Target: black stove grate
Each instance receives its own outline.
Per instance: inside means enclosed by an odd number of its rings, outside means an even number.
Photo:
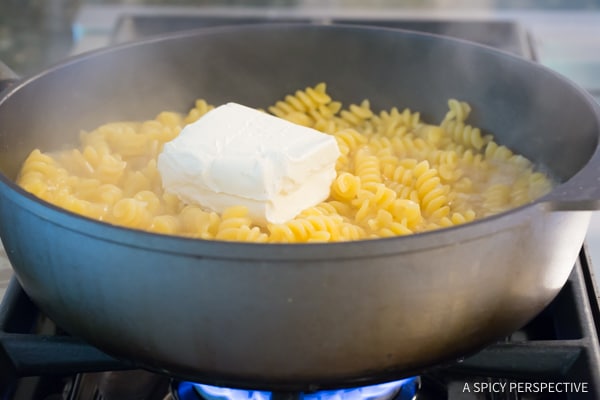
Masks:
[[[593,282],[589,274],[590,268],[586,254],[583,250],[568,281],[557,297],[544,311],[528,324],[508,337],[467,358],[423,372],[420,378],[420,388],[416,399],[446,399],[451,400],[476,399],[600,399],[600,350],[597,331],[598,297],[586,287]],[[94,382],[94,390],[115,391],[114,385],[146,379],[148,387],[160,388],[162,399],[166,385],[165,377],[134,369],[133,365],[116,360],[79,340],[64,333],[39,311],[13,278],[0,309],[0,399],[66,399],[93,398],[73,393],[86,393],[90,391],[85,382]],[[544,384],[555,386],[555,390],[568,390],[568,393],[552,393]],[[108,399],[106,394],[98,398]],[[104,374],[98,371],[113,371]],[[110,385],[111,378],[116,384]]]
[[[555,300],[530,323],[510,336],[467,358],[423,372],[419,378],[419,389],[414,400],[473,400],[600,399],[600,352],[598,342],[600,327],[600,311],[590,263],[583,249],[567,283]],[[53,400],[101,399],[105,400],[131,398],[154,400],[174,398],[170,394],[168,378],[134,368],[134,366],[114,359],[95,348],[63,332],[32,303],[14,278],[0,306],[0,400],[32,399]],[[289,22],[345,23],[408,29],[444,34],[478,42],[533,59],[535,55],[530,39],[522,27],[509,21],[435,21],[330,19],[323,21],[291,17]],[[243,18],[157,15],[151,16],[124,16],[114,29],[112,42],[117,43],[180,30],[235,23],[285,22],[286,18],[271,19],[259,16]],[[543,384],[570,383],[569,393],[533,392]],[[273,399],[297,399],[303,396],[298,393],[275,393]],[[126,383],[145,383],[134,387]]]

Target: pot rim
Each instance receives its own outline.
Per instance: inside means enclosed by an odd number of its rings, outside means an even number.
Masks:
[[[40,199],[24,190],[4,174],[0,172],[0,195],[16,205],[55,225],[92,237],[129,246],[156,251],[216,259],[257,259],[273,261],[294,260],[299,261],[337,259],[358,257],[370,258],[411,252],[459,244],[527,224],[536,216],[555,210],[587,210],[600,209],[600,183],[593,196],[598,199],[579,207],[570,206],[568,195],[573,186],[581,185],[580,179],[575,179],[593,163],[600,169],[600,145],[597,144],[592,156],[582,168],[566,181],[559,184],[548,194],[528,204],[488,217],[465,224],[396,237],[325,243],[254,243],[199,239],[156,233],[114,225],[79,215]],[[450,42],[459,42],[465,46],[478,47],[482,51],[498,53],[524,64],[532,64],[572,86],[586,101],[595,114],[597,125],[600,126],[600,107],[590,95],[567,78],[544,66],[508,52],[465,40],[429,33],[401,29],[355,25],[294,22],[210,27],[168,34],[94,50],[71,57],[19,82],[0,95],[0,107],[22,88],[66,66],[106,54],[164,41],[176,40],[189,37],[217,35],[229,32],[239,34],[239,30],[317,29],[362,31],[375,33],[385,31],[391,34],[400,34],[417,38],[433,38]],[[567,196],[555,195],[566,192]]]

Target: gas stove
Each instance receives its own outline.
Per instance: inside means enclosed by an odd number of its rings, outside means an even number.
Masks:
[[[66,333],[32,303],[15,278],[11,280],[0,307],[0,400],[25,399],[56,400],[96,399],[203,400],[273,400],[286,399],[335,400],[482,399],[600,399],[600,349],[598,335],[600,328],[600,310],[591,263],[584,247],[564,288],[549,306],[533,320],[509,336],[475,354],[422,371],[415,377],[398,377],[397,381],[367,387],[305,392],[280,392],[248,391],[210,386],[216,382],[186,382],[140,369],[130,363],[118,360]],[[510,21],[465,21],[421,20],[338,18],[268,18],[255,15],[234,18],[215,15],[159,15],[123,15],[114,26],[110,42],[119,43],[159,34],[187,29],[235,23],[304,22],[357,24],[410,29],[444,34],[478,42],[529,58],[537,59],[529,34],[518,24]]]
[[[597,331],[600,327],[600,310],[585,251],[583,249],[566,285],[550,305],[532,321],[511,335],[473,355],[422,371],[418,376],[368,387],[300,393],[290,393],[235,390],[191,382],[183,382],[161,375],[135,368],[132,364],[117,360],[65,333],[40,311],[29,299],[15,279],[11,281],[0,310],[0,400],[17,399],[64,400],[91,399],[238,400],[245,399],[268,400],[310,398],[322,400],[335,399],[403,400],[408,399],[444,399],[448,400],[491,399],[600,399],[600,350]]]

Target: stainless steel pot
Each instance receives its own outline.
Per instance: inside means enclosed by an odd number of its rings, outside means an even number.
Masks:
[[[20,283],[32,299],[63,328],[118,358],[131,360],[147,368],[198,381],[240,387],[302,389],[357,385],[409,375],[427,366],[471,353],[525,324],[552,300],[568,277],[586,233],[591,210],[599,207],[600,191],[599,108],[586,93],[552,71],[531,62],[486,47],[442,37],[403,31],[352,27],[291,24],[211,29],[174,35],[96,52],[72,59],[5,90],[0,101],[0,235]],[[451,96],[473,104],[473,123],[496,135],[498,141],[536,161],[561,182],[549,195],[529,205],[467,225],[406,237],[332,244],[265,245],[196,240],[158,235],[112,226],[80,217],[38,200],[12,183],[26,155],[36,146],[46,150],[74,142],[79,131],[111,120],[148,118],[165,109],[185,111],[198,96],[219,104],[230,100],[264,108],[286,93],[322,81],[327,82],[334,97],[348,103],[370,98],[374,110],[402,104],[421,111],[425,120],[440,121]]]

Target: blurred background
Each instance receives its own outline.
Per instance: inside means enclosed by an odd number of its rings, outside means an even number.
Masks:
[[[320,8],[323,12],[345,12],[354,14],[380,12],[406,13],[422,17],[429,15],[439,18],[446,16],[471,18],[482,14],[490,18],[507,18],[522,13],[523,17],[547,14],[553,18],[564,19],[562,23],[568,23],[569,15],[600,12],[600,0],[549,0],[545,1],[523,0],[457,0],[407,0],[403,1],[383,0],[364,1],[356,0],[253,0],[249,1],[235,0],[218,1],[214,0],[42,0],[0,0],[0,59],[20,74],[31,74],[68,56],[76,49],[83,51],[96,47],[82,48],[78,42],[90,35],[109,34],[111,27],[108,14],[156,12],[187,8],[192,8],[195,12],[218,8],[222,8],[270,12],[274,10],[312,10],[318,13]],[[96,19],[86,26],[82,18]],[[109,25],[99,26],[103,21]],[[97,40],[98,45],[105,44]]]

